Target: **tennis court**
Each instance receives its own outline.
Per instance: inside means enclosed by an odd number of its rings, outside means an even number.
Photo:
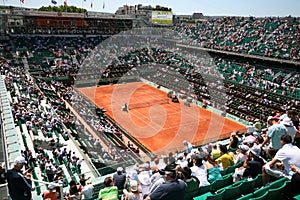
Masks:
[[[158,152],[163,150],[172,149],[183,145],[183,140],[194,142],[215,137],[220,138],[228,137],[230,132],[245,128],[245,126],[207,110],[193,104],[189,107],[185,106],[183,101],[179,103],[173,103],[167,97],[167,93],[147,84],[140,82],[135,83],[119,84],[106,86],[83,88],[77,89],[81,92],[96,105],[105,109],[107,114],[119,124],[141,143],[146,147],[153,152]],[[120,109],[127,103],[129,109],[127,112]]]

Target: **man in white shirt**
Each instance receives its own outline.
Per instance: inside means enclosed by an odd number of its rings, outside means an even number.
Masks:
[[[285,126],[287,130],[287,134],[291,136],[292,138],[292,143],[294,140],[295,136],[298,131],[294,125],[292,121],[289,117],[285,117],[280,123],[284,125]]]
[[[293,145],[292,144],[292,138],[290,135],[286,134],[281,136],[280,140],[282,145],[282,148],[278,150],[278,151],[273,159],[263,167],[263,182],[265,186],[269,181],[269,176],[274,176],[279,178],[282,177],[286,177],[291,178],[292,174],[293,174],[290,167],[290,163],[293,163],[296,167],[300,168],[300,150],[297,146]],[[275,163],[280,163],[277,165],[281,168],[280,169],[274,168]]]
[[[197,177],[200,182],[199,188],[201,186],[209,185],[211,183],[209,183],[207,178],[208,176],[206,167],[204,166],[201,158],[200,157],[196,157],[193,161],[194,162],[194,166],[190,168],[192,172],[192,176],[193,176]]]
[[[80,182],[81,185],[83,186],[82,191],[82,199],[88,199],[92,198],[94,192],[94,188],[92,184],[86,184],[86,180],[85,179],[81,179]]]

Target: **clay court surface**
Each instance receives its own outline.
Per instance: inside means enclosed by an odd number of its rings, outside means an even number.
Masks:
[[[167,93],[145,83],[137,82],[136,83],[118,84],[118,85],[95,87],[83,88],[77,89],[81,92],[96,105],[107,110],[107,114],[126,130],[141,143],[146,147],[153,152],[158,152],[164,150],[172,149],[183,146],[183,140],[194,142],[206,139],[215,138],[215,140],[230,136],[230,132],[245,128],[245,126],[207,110],[193,104],[189,107],[185,106],[183,100],[179,103],[173,103],[167,97]],[[120,110],[126,102],[129,106],[129,111],[127,112]]]

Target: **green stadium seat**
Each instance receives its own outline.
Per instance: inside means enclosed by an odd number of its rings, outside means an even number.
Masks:
[[[253,186],[254,189],[257,188],[261,187],[263,183],[262,182],[262,175],[260,174],[254,179]]]
[[[248,194],[243,196],[237,199],[238,200],[249,200],[252,196],[254,194],[250,193]]]
[[[249,199],[252,200],[269,200],[268,197],[268,191],[266,191],[266,192],[260,195],[261,196],[256,196],[252,198]]]
[[[211,185],[212,185],[214,191],[218,191],[216,190],[223,188],[232,184],[233,182],[232,173],[228,174],[223,177],[223,180],[218,180],[214,181]]]
[[[300,194],[295,196],[294,195],[293,199],[298,200],[300,200]]]
[[[267,196],[269,200],[276,199],[285,199],[285,197],[283,193],[283,190],[286,186],[287,182],[284,182],[282,185],[277,188],[271,189],[268,191],[268,196]]]
[[[280,187],[288,181],[288,179],[286,178],[281,178],[271,183],[267,186],[265,187],[269,187],[271,189],[279,188]]]
[[[223,200],[223,198],[224,190],[220,193],[214,194],[210,196],[206,196],[208,197],[205,199],[210,200]]]
[[[199,189],[198,195],[201,195],[206,193],[209,192],[213,191],[213,188],[211,184],[209,185],[203,186],[202,185]]]
[[[244,194],[245,195],[250,193],[254,191],[254,187],[253,187],[255,183],[256,179],[251,179],[253,180],[248,180],[250,181],[246,180],[244,181],[240,189],[241,190],[241,194]]]
[[[193,200],[222,200],[223,198],[223,196],[224,190],[223,190],[219,193],[214,194],[210,192],[200,195],[202,196],[194,197]]]
[[[238,185],[233,186],[229,186],[223,189],[224,190],[223,195],[223,200],[229,200],[236,199],[241,196],[241,188],[243,184],[241,181]]]

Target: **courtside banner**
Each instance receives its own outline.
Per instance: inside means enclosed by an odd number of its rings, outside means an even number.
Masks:
[[[152,24],[163,25],[173,25],[173,13],[170,11],[152,11],[151,17],[150,20]]]

